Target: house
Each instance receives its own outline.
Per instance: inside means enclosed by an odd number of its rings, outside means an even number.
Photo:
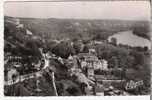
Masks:
[[[102,66],[98,69],[103,70],[108,70],[108,62],[104,59],[101,60],[101,64]]]
[[[30,30],[26,29],[26,34],[28,35],[32,35],[33,34]]]
[[[24,25],[23,24],[19,24],[15,27],[18,28],[24,28]]]
[[[98,60],[98,57],[90,53],[82,53],[78,54],[78,56],[80,60],[81,64],[82,69],[83,68],[89,65],[90,64],[92,64],[92,67],[95,69],[99,69],[104,70],[108,69],[108,62],[104,59],[100,60],[99,58]]]
[[[80,63],[79,65],[78,59],[76,55],[72,56],[70,55],[67,60],[69,67],[70,65],[70,70],[69,71],[73,73],[77,72],[81,72]]]
[[[95,41],[91,41],[91,45],[99,45],[103,43],[104,42],[100,41],[94,40]]]
[[[99,60],[101,59],[97,59],[99,58],[92,53],[80,53],[79,55],[78,53],[78,57],[80,60],[81,68],[85,71],[88,77],[93,77],[94,75],[94,70],[99,70],[97,69],[104,70],[108,70],[108,63],[105,59]]]
[[[89,54],[92,54],[96,55],[96,50],[94,49],[89,49]]]
[[[7,73],[7,79],[8,81],[12,80],[13,76],[14,75],[18,76],[19,74],[19,73],[15,67],[12,67]]]
[[[80,60],[81,64],[81,67],[84,71],[85,69],[86,75],[87,73],[88,78],[92,78],[94,76],[94,72],[95,66],[94,65],[99,61],[97,57],[92,54],[86,53],[82,53],[78,54],[78,56]]]
[[[20,19],[16,18],[10,18],[12,19],[7,19],[6,22],[17,25],[21,24],[20,23]]]
[[[88,67],[87,70],[87,76],[88,78],[93,79],[94,77],[94,69],[90,67]]]

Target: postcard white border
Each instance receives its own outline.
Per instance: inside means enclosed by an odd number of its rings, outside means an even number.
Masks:
[[[79,99],[84,100],[150,100],[150,95],[142,96],[86,96],[80,97],[82,96],[74,97],[5,97],[3,93],[3,79],[4,81],[3,74],[3,69],[4,71],[3,64],[4,66],[3,61],[3,54],[4,56],[3,48],[4,44],[3,35],[4,26],[3,24],[4,22],[3,17],[4,19],[3,10],[3,5],[5,1],[32,1],[30,0],[0,0],[0,100],[51,100],[49,99],[56,100],[81,100]],[[45,1],[65,1],[63,0],[44,0]],[[36,1],[44,1],[42,0],[35,0]],[[81,1],[85,1],[87,0],[83,0]],[[102,0],[100,1],[104,1],[106,0]],[[33,1],[35,1],[33,0],[31,0]],[[72,1],[74,0],[70,0]],[[100,0],[96,0],[98,1]],[[148,0],[144,0],[146,1]]]

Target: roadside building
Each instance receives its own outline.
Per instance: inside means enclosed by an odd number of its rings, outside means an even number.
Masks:
[[[7,75],[7,79],[8,81],[12,80],[13,75],[17,75],[15,76],[19,75],[19,73],[15,67],[13,67],[8,71]]]
[[[33,34],[30,30],[26,29],[26,34],[29,35],[33,35]]]
[[[102,67],[101,65],[100,70],[108,70],[108,64],[107,60],[103,59],[102,58],[101,63]]]
[[[89,54],[97,55],[96,54],[96,50],[94,49],[89,49]]]
[[[77,57],[76,55],[72,56],[70,55],[68,58],[67,63],[68,61],[68,66],[70,66],[69,69],[70,72],[73,73],[81,72],[81,68]]]
[[[62,58],[60,57],[58,57],[58,61],[62,64],[64,64],[64,62]]]
[[[81,60],[81,67],[82,69],[86,67],[87,66],[87,62],[83,60],[82,62]]]
[[[92,40],[90,44],[93,45],[99,45],[103,43],[102,41],[94,40],[93,42]]]

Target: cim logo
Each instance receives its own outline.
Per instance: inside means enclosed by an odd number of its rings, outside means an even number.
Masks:
[[[126,84],[125,89],[128,90],[134,89],[140,86],[144,85],[144,84],[143,80],[135,82],[135,81],[132,80],[130,81]]]

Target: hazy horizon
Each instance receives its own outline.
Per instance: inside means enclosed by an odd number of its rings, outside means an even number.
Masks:
[[[150,5],[148,1],[130,1],[108,2],[104,2],[100,1],[92,2],[88,1],[90,2],[5,2],[4,9],[4,14],[5,16],[23,18],[43,18],[47,19],[51,18],[62,19],[76,19],[97,20],[104,20],[102,19],[109,20],[140,20],[147,21],[151,20],[150,11]],[[124,9],[126,10],[121,10]]]

